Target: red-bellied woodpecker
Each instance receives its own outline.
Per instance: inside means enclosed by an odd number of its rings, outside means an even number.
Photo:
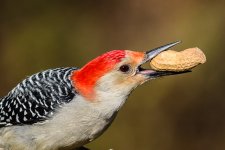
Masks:
[[[161,52],[166,50],[180,42],[175,42],[152,50],[147,52],[137,52],[126,50],[116,50],[110,51],[96,58],[88,63],[80,69],[71,67],[52,69],[37,73],[29,77],[21,82],[0,101],[0,149],[9,150],[55,150],[64,148],[67,149],[78,148],[100,136],[104,132],[114,119],[118,111],[123,105],[130,93],[134,89],[139,85],[153,78],[167,75],[178,74],[174,72],[160,72],[142,68],[141,65],[154,57]]]

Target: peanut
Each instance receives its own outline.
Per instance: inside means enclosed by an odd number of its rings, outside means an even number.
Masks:
[[[169,50],[163,52],[159,54],[154,58],[150,61],[150,65],[152,69],[159,71],[172,71],[179,72],[189,70],[195,67],[200,64],[202,64],[206,62],[206,58],[204,54],[200,49],[196,47],[197,48],[192,48],[186,49],[180,52]]]

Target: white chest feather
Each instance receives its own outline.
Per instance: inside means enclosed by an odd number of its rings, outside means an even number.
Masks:
[[[81,146],[96,138],[103,133],[113,120],[115,117],[119,108],[125,102],[125,96],[119,100],[113,99],[116,97],[108,97],[109,100],[103,102],[101,100],[93,102],[89,102],[78,96],[74,100],[62,107],[53,117],[53,118],[43,123],[31,125],[21,126],[13,126],[0,130],[0,136],[1,134],[0,143],[5,143],[2,145],[6,145],[10,143],[13,148],[17,150],[23,149],[26,150],[55,150],[63,146],[68,146],[68,148]],[[21,147],[17,145],[24,145]]]

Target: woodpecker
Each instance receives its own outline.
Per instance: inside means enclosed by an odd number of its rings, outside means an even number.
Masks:
[[[51,69],[37,73],[27,78],[20,83],[5,96],[0,100],[0,149],[7,150],[47,150],[70,149],[77,149],[99,137],[111,124],[120,108],[121,108],[132,91],[138,86],[149,80],[163,76],[177,74],[176,72],[161,72],[142,68],[141,65],[149,61],[160,53],[179,43],[175,42],[154,49],[146,52],[141,52],[126,50],[113,50],[99,56],[88,63],[81,68],[70,67]]]

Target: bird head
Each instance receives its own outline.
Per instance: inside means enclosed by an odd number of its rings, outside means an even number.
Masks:
[[[75,71],[72,77],[75,86],[77,91],[82,95],[86,97],[86,99],[91,100],[95,100],[96,96],[100,94],[104,94],[110,96],[111,93],[118,97],[123,96],[128,96],[133,89],[145,82],[151,79],[167,75],[177,74],[174,72],[168,72],[156,71],[149,69],[145,69],[141,67],[141,65],[151,60],[157,55],[163,51],[167,50],[171,47],[179,43],[180,42],[174,42],[154,49],[146,52],[141,52],[126,50],[113,50],[103,54],[100,56],[92,60],[79,70]]]

